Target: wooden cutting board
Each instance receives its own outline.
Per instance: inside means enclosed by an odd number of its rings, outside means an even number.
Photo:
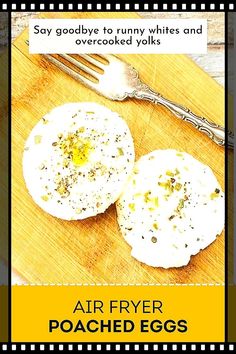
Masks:
[[[12,207],[13,219],[12,253],[13,267],[26,281],[34,283],[84,283],[128,283],[132,284],[143,283],[147,284],[164,283],[222,283],[224,279],[224,239],[222,234],[211,246],[192,258],[188,266],[171,270],[157,269],[142,264],[131,257],[129,248],[119,232],[116,217],[115,207],[111,206],[104,214],[84,221],[65,221],[54,218],[42,211],[32,200],[25,187],[22,172],[22,155],[25,140],[33,127],[43,115],[56,106],[69,102],[92,101],[102,104],[117,112],[126,119],[134,138],[136,158],[155,149],[178,149],[189,153],[212,168],[222,187],[224,186],[224,150],[213,143],[208,138],[174,116],[164,108],[151,103],[135,100],[128,100],[124,102],[113,102],[96,94],[69,77],[39,55],[29,55],[25,39],[29,37],[26,30],[13,44],[12,55],[12,119],[13,203]],[[166,97],[187,106],[193,111],[219,124],[224,124],[224,90],[185,55],[120,55],[123,59],[134,66],[140,72],[140,77],[154,89]],[[138,18],[136,13],[44,13],[43,17],[86,18]],[[208,222],[206,217],[203,223]]]

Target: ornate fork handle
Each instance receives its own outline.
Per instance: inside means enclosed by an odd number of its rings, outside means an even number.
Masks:
[[[206,134],[210,138],[217,144],[221,146],[225,146],[225,129],[219,125],[208,121],[206,118],[198,116],[193,113],[187,108],[171,101],[163,97],[159,94],[151,90],[147,85],[141,84],[139,88],[134,93],[134,97],[140,99],[148,100],[154,103],[163,105],[167,108],[179,118],[190,123],[198,130]],[[234,134],[229,131],[228,134],[228,147],[233,148],[234,144]]]

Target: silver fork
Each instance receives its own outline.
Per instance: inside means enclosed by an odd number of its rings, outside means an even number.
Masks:
[[[93,55],[81,54],[77,56],[78,59],[83,58],[82,62],[67,54],[60,54],[57,58],[51,55],[43,55],[50,61],[63,71],[93,90],[111,100],[116,100],[121,101],[127,98],[133,98],[150,101],[154,103],[163,105],[171,111],[174,115],[183,120],[192,124],[196,129],[205,134],[217,144],[221,146],[226,146],[225,129],[222,127],[208,120],[193,113],[187,108],[181,105],[175,103],[165,98],[159,93],[155,92],[148,86],[141,81],[135,68],[121,60],[117,57],[113,55],[99,55],[101,61]],[[227,146],[233,148],[234,144],[234,134],[228,130],[227,142]],[[102,74],[95,69],[103,70]],[[72,64],[73,68],[67,64],[68,63]],[[75,68],[81,70],[79,72]],[[64,60],[59,59],[60,57]]]

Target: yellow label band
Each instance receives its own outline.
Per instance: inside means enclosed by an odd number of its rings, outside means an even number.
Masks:
[[[12,329],[12,341],[31,342],[37,341],[45,342],[128,342],[224,342],[224,286],[212,286],[13,286],[12,293],[13,308]]]

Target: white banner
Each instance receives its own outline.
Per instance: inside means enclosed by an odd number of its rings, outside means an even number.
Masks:
[[[79,53],[122,54],[159,54],[202,54],[207,53],[207,20],[193,19],[173,19],[169,20],[163,19],[91,19],[31,19],[29,29],[29,49],[32,54],[66,53],[73,54]]]

